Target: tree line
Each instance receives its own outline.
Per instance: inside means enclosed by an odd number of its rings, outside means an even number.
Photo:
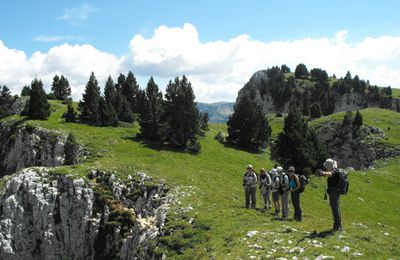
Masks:
[[[25,86],[22,90],[21,95],[30,97],[22,114],[32,119],[46,120],[50,115],[50,106],[48,99],[62,100],[67,106],[67,111],[63,116],[66,122],[84,123],[95,126],[117,126],[122,122],[130,123],[138,122],[140,129],[139,138],[164,145],[168,145],[188,150],[192,152],[198,152],[201,147],[198,139],[208,130],[208,114],[199,112],[196,106],[195,97],[191,83],[184,75],[169,81],[164,96],[152,76],[149,80],[145,89],[140,89],[134,74],[130,70],[127,75],[120,74],[115,84],[110,75],[105,84],[103,94],[93,72],[91,73],[83,94],[76,109],[70,97],[71,91],[67,77],[55,75],[52,85],[52,93],[45,94],[42,81],[35,78],[29,86]]]

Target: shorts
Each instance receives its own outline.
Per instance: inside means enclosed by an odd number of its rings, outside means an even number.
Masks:
[[[279,191],[274,191],[276,192],[272,192],[272,197],[273,201],[279,201],[280,194]]]

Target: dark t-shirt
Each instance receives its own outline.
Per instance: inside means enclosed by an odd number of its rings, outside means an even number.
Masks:
[[[330,177],[328,177],[327,181],[328,189],[328,193],[331,193],[332,191],[336,191],[337,189],[338,184],[340,176],[339,177],[339,173],[337,169],[336,169],[332,171],[332,176]]]

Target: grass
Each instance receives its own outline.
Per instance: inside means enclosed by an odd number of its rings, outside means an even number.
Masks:
[[[387,165],[372,171],[350,173],[350,194],[341,199],[344,231],[331,236],[321,237],[333,226],[328,202],[322,199],[326,180],[314,177],[302,195],[302,204],[304,219],[301,223],[288,221],[282,222],[263,210],[248,210],[244,208],[244,196],[241,184],[243,171],[247,164],[253,164],[256,169],[264,168],[271,169],[274,163],[269,160],[269,151],[262,153],[251,153],[224,146],[213,139],[220,130],[226,132],[226,124],[211,124],[205,138],[201,139],[201,154],[194,155],[148,143],[140,143],[133,138],[138,130],[137,126],[113,128],[109,127],[97,128],[81,124],[65,123],[61,116],[67,107],[58,102],[52,102],[53,113],[48,121],[35,121],[34,123],[47,128],[60,130],[66,133],[73,132],[79,141],[85,144],[91,152],[91,158],[79,165],[57,168],[59,172],[85,176],[89,169],[96,168],[117,171],[121,179],[138,171],[143,171],[156,178],[165,180],[170,186],[180,186],[183,194],[188,192],[192,194],[183,198],[177,208],[194,208],[185,214],[178,213],[172,210],[166,226],[177,230],[162,239],[161,243],[172,259],[214,258],[219,259],[248,259],[251,255],[260,258],[300,255],[297,251],[290,254],[289,250],[297,246],[306,250],[299,256],[313,258],[321,254],[343,258],[351,258],[354,252],[361,252],[363,258],[383,258],[398,257],[400,253],[398,245],[400,238],[399,180],[396,175],[400,170],[400,159],[394,159]],[[376,109],[361,110],[365,123],[384,128],[389,143],[400,142],[398,124],[399,117],[394,112]],[[270,117],[270,122],[274,135],[282,130],[283,118]],[[246,237],[246,233],[253,230],[258,231],[257,235],[250,238]],[[335,247],[341,249],[347,245],[351,248],[349,253],[342,252]],[[340,120],[344,114],[339,114],[328,117]],[[312,244],[313,239],[322,244],[321,248]],[[257,193],[258,202],[257,206],[261,209],[261,200]],[[326,119],[319,119],[314,122],[319,123]],[[261,247],[255,249],[254,244]],[[188,223],[193,218],[192,224]]]

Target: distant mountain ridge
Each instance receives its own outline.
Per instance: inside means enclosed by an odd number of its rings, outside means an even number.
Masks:
[[[229,116],[233,115],[234,102],[224,102],[208,103],[198,102],[197,106],[200,112],[207,112],[209,116],[209,122],[212,123],[225,123],[229,120]]]

